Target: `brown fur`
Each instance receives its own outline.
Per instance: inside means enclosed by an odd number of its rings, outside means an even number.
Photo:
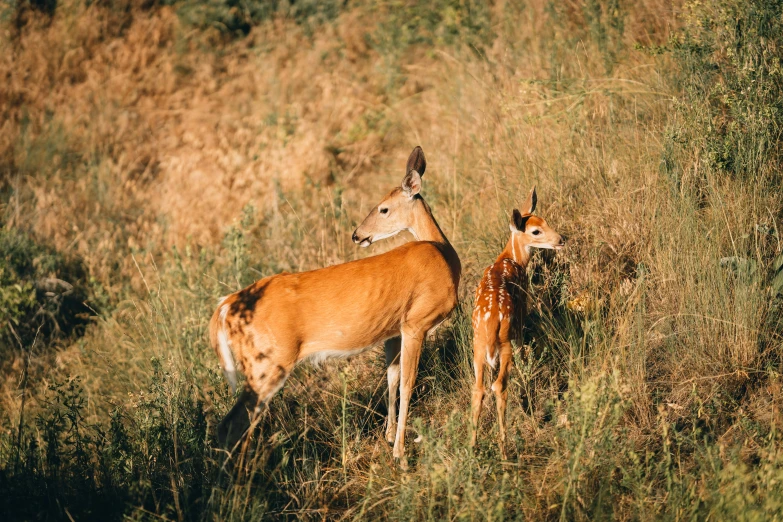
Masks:
[[[435,222],[428,207],[417,191],[395,189],[380,203],[394,208],[394,212],[376,224],[369,218],[358,228],[368,232],[368,238],[410,228],[422,240],[406,244],[381,255],[307,272],[271,276],[225,298],[216,311],[210,323],[210,339],[225,370],[227,362],[221,355],[219,335],[225,333],[233,355],[246,377],[245,387],[235,406],[221,423],[218,434],[221,441],[234,445],[251,424],[245,409],[257,412],[280,388],[296,364],[310,357],[348,355],[367,349],[396,336],[400,336],[401,404],[394,449],[394,457],[403,457],[408,404],[415,379],[422,342],[426,333],[446,318],[456,305],[461,268],[458,256]],[[413,163],[424,167],[423,153],[417,147],[412,155],[419,154]]]
[[[527,199],[525,215],[515,209],[511,226],[512,235],[506,246],[493,265],[487,268],[476,290],[472,322],[474,334],[474,366],[476,377],[472,401],[472,425],[471,446],[475,446],[484,392],[483,376],[485,362],[494,369],[498,364],[498,375],[492,386],[496,399],[499,428],[499,444],[502,456],[506,458],[505,414],[507,401],[507,386],[511,368],[513,351],[512,340],[520,347],[522,343],[522,326],[527,313],[526,272],[531,248],[561,248],[564,243],[563,238],[548,226],[542,218],[532,215],[536,202],[535,187]]]

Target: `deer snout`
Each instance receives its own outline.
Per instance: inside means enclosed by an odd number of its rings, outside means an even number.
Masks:
[[[559,250],[560,249],[561,249],[565,246],[566,242],[566,237],[560,235],[560,239],[555,248]]]
[[[366,247],[370,245],[372,241],[371,240],[369,236],[361,238],[357,233],[358,229],[352,233],[352,241],[362,247]]]

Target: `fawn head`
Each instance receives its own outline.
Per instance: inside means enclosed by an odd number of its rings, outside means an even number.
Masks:
[[[550,227],[544,219],[538,216],[533,215],[537,202],[537,197],[535,187],[533,187],[525,203],[522,207],[523,211],[516,209],[513,210],[512,220],[509,226],[512,235],[512,239],[521,240],[522,245],[527,248],[538,248],[559,250],[563,248],[565,244],[565,239]]]

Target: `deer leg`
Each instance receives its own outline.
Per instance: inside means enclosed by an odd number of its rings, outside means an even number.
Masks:
[[[416,379],[423,338],[418,336],[402,332],[402,343],[400,359],[401,378],[400,387],[400,405],[396,435],[393,451],[394,458],[404,458],[404,443],[407,421],[409,405]]]
[[[503,459],[507,459],[506,442],[506,413],[508,390],[508,383],[512,361],[512,345],[508,340],[500,344],[500,362],[498,376],[491,388],[495,392],[498,419],[499,439],[499,445],[501,453]]]
[[[240,441],[251,425],[250,414],[253,410],[258,402],[255,392],[246,385],[231,409],[218,425],[217,430],[217,437],[219,445],[230,450]]]
[[[280,364],[263,354],[259,354],[252,363],[244,365],[248,383],[234,406],[218,426],[218,442],[231,451],[243,439],[251,425],[257,418],[263,407],[282,387],[294,364]]]
[[[388,410],[386,432],[386,440],[390,443],[394,443],[397,426],[397,414],[396,410],[397,394],[400,384],[400,367],[401,337],[395,337],[385,341],[384,346],[385,356],[387,367],[388,393]]]
[[[478,425],[485,391],[484,386],[484,369],[486,349],[477,343],[474,346],[474,363],[475,381],[472,396],[472,402],[471,406],[472,414],[470,448],[475,447],[477,441]]]

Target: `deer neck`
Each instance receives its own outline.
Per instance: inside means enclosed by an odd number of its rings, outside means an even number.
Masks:
[[[529,246],[524,241],[524,235],[513,232],[506,246],[496,261],[500,261],[507,258],[512,260],[526,270],[531,255]]]
[[[449,241],[443,233],[433,216],[430,208],[423,198],[418,197],[414,206],[411,225],[408,229],[418,241],[426,241],[449,245]]]

